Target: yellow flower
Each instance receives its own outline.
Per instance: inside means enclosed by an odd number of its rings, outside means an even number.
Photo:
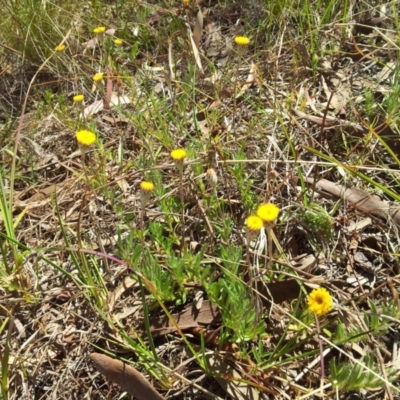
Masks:
[[[252,215],[248,217],[246,223],[248,230],[254,233],[258,232],[263,226],[263,220],[259,217],[256,215]]]
[[[56,52],[62,52],[66,49],[66,45],[62,44],[58,45],[55,49]]]
[[[140,195],[141,205],[143,209],[145,209],[144,208],[150,199],[151,195],[151,191],[152,192],[154,188],[154,184],[151,182],[146,181],[142,181],[140,185],[141,190]]]
[[[279,212],[280,211],[279,207],[274,204],[270,203],[264,203],[259,206],[257,210],[257,216],[267,223],[274,222],[278,218]]]
[[[105,32],[106,28],[107,27],[101,26],[99,27],[97,27],[93,29],[93,32],[96,34],[101,34]]]
[[[98,83],[102,81],[103,79],[104,74],[102,73],[96,73],[93,77],[93,81]]]
[[[239,46],[247,46],[249,44],[250,40],[248,37],[242,36],[236,36],[234,40],[235,40],[235,43]]]
[[[79,95],[76,95],[73,97],[73,101],[76,103],[82,103],[84,100],[84,95],[80,94],[77,94]]]
[[[81,130],[77,132],[76,133],[76,138],[79,143],[86,146],[89,146],[95,143],[96,139],[96,137],[95,133],[92,132],[87,130]]]
[[[322,316],[328,313],[332,308],[332,298],[328,290],[324,288],[313,289],[308,298],[308,305],[310,310],[318,316]]]
[[[172,151],[171,154],[172,159],[176,162],[183,162],[183,161],[187,156],[187,154],[185,150],[180,148]]]
[[[142,181],[140,185],[141,190],[146,193],[148,193],[152,192],[154,188],[154,184],[150,182],[146,181]]]
[[[117,39],[114,40],[114,44],[117,46],[122,46],[123,42],[122,40],[117,38]]]

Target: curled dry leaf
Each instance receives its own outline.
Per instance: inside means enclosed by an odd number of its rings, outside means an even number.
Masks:
[[[200,9],[196,19],[196,23],[194,32],[192,33],[189,23],[185,24],[187,25],[189,38],[192,46],[194,58],[199,69],[202,73],[204,72],[202,66],[200,55],[198,47],[198,43],[197,45],[196,42],[195,34],[199,42],[200,40],[203,22],[203,17],[201,12]]]
[[[86,107],[83,112],[83,116],[86,117],[93,115],[98,113],[104,109],[104,103],[103,99],[100,99],[95,101]],[[116,93],[112,93],[110,99],[108,100],[108,104],[110,107],[114,106],[118,107],[123,105],[130,104],[131,102],[130,98],[126,95],[117,95]]]
[[[324,125],[325,129],[335,128],[337,127],[350,128],[357,133],[365,133],[368,131],[367,128],[359,124],[348,121],[335,117],[327,115],[325,118],[312,115],[303,112],[298,110],[292,109],[292,113],[300,118],[310,121],[319,125]]]
[[[99,353],[92,353],[89,357],[97,370],[109,380],[121,387],[121,389],[127,392],[133,396],[138,400],[163,400],[164,398],[159,394],[145,377],[138,371],[134,368],[120,361]]]
[[[391,206],[386,202],[382,201],[378,196],[370,194],[358,188],[350,188],[348,189],[343,186],[327,180],[325,179],[320,179],[315,185],[316,190],[320,193],[338,198],[342,198],[350,203],[358,210],[383,219],[386,221],[390,220],[400,227],[400,207]],[[308,183],[313,184],[314,180],[311,178],[307,178]]]
[[[201,309],[197,308],[195,303],[188,304],[181,312],[171,315],[175,322],[181,330],[189,329],[201,326],[202,327],[211,324],[215,324],[221,321],[221,315],[217,306],[208,300],[204,300],[201,304]],[[161,317],[154,317],[150,319],[150,328],[154,337],[163,335],[177,331],[175,324],[169,320],[167,316]]]
[[[197,49],[199,49],[201,36],[203,28],[203,22],[204,20],[203,15],[200,9],[199,9],[198,13],[197,13],[195,25],[193,32],[193,40],[197,47]]]
[[[123,293],[129,289],[134,285],[138,285],[138,281],[133,279],[129,277],[125,277],[120,285],[110,294],[109,295],[108,301],[109,311],[113,310],[116,303]]]

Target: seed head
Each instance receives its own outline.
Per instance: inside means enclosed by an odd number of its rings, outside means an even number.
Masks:
[[[211,187],[214,188],[216,187],[218,182],[218,178],[216,172],[213,168],[211,168],[207,170],[206,175],[208,181]]]

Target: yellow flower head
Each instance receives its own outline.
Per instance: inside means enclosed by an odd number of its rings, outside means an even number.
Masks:
[[[56,52],[62,52],[66,49],[66,45],[62,44],[58,45],[55,49]]]
[[[86,146],[89,146],[95,143],[96,139],[96,137],[95,133],[92,132],[87,130],[81,130],[77,132],[76,133],[76,138],[79,143]]]
[[[76,103],[82,103],[84,100],[84,95],[80,94],[77,94],[79,95],[76,95],[73,97],[73,101]]]
[[[308,304],[310,311],[314,313],[318,316],[322,316],[328,313],[332,308],[332,298],[328,290],[324,288],[313,289],[308,298]]]
[[[250,40],[248,37],[242,36],[236,36],[234,40],[235,40],[235,43],[239,46],[247,46],[249,44]]]
[[[279,212],[280,211],[279,207],[274,204],[270,203],[264,203],[259,206],[257,210],[257,216],[267,223],[274,222],[278,218]]]
[[[263,220],[259,217],[256,215],[252,215],[248,217],[246,223],[248,230],[255,233],[259,231],[263,226]]]
[[[102,73],[96,73],[93,77],[93,81],[97,83],[101,82],[103,79],[104,74]]]
[[[141,190],[146,193],[150,193],[152,192],[154,188],[154,184],[150,182],[146,181],[142,181],[140,185]]]
[[[102,26],[98,27],[97,27],[93,29],[93,32],[96,34],[101,34],[105,32],[106,31],[106,27]]]
[[[184,149],[178,148],[180,149],[176,149],[171,152],[171,158],[176,162],[183,162],[187,155],[186,151]]]
[[[119,47],[122,46],[123,42],[122,40],[117,38],[117,39],[114,40],[114,44]]]

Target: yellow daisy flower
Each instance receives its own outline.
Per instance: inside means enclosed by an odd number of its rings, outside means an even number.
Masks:
[[[122,40],[117,38],[117,39],[114,40],[114,44],[119,47],[122,46],[123,42]]]
[[[95,133],[92,132],[87,130],[81,130],[77,132],[76,133],[76,138],[79,143],[86,146],[89,146],[95,143],[96,139],[96,137]]]
[[[176,149],[171,152],[171,158],[176,162],[183,162],[183,161],[187,156],[186,150],[178,148],[180,149]]]
[[[106,31],[106,27],[102,26],[98,27],[97,27],[93,29],[93,32],[96,34],[101,34],[105,32]]]
[[[146,181],[142,181],[140,185],[141,190],[146,193],[148,193],[152,192],[154,188],[154,184],[150,182]]]
[[[264,203],[259,206],[257,210],[257,216],[267,223],[273,222],[277,220],[280,211],[279,207],[274,204],[270,203]]]
[[[104,74],[102,73],[96,73],[93,77],[93,81],[97,83],[102,81],[103,79]]]
[[[308,298],[308,304],[310,311],[314,313],[318,316],[322,316],[328,313],[332,308],[332,299],[331,295],[327,289],[323,288],[313,289]]]
[[[77,94],[79,95],[76,95],[73,97],[73,101],[76,103],[82,103],[84,100],[84,95],[80,94]]]
[[[62,52],[66,49],[66,45],[62,44],[58,45],[55,49],[56,52]]]
[[[260,231],[260,230],[263,226],[263,220],[259,217],[256,215],[252,215],[248,217],[246,223],[248,230],[254,233],[256,233]]]
[[[234,40],[235,40],[235,43],[239,46],[246,46],[250,43],[250,39],[248,37],[242,36],[236,36]]]

